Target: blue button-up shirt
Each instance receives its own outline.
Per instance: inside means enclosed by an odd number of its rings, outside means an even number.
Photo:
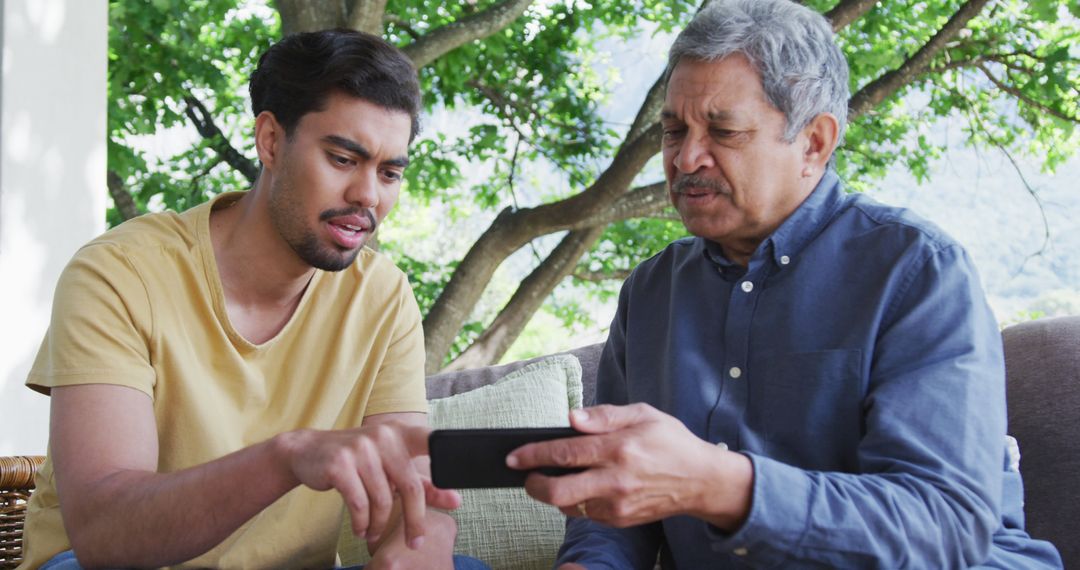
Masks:
[[[1051,545],[1030,539],[1022,530],[1020,474],[1004,472],[1005,396],[1001,338],[970,259],[959,245],[934,226],[907,211],[882,205],[865,196],[845,193],[836,175],[829,171],[804,203],[756,249],[745,268],[727,261],[718,245],[698,237],[677,241],[636,269],[624,284],[598,372],[598,403],[645,402],[682,420],[696,436],[746,454],[754,465],[752,507],[746,522],[729,535],[699,519],[681,515],[648,525],[617,531],[583,519],[571,519],[559,562],[580,561],[592,568],[652,568],[658,553],[667,568],[775,567],[892,568],[965,568],[993,560],[1007,567],[1061,566]]]

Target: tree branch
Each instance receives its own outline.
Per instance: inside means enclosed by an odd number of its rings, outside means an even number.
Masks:
[[[422,34],[413,27],[405,20],[393,14],[386,14],[384,17],[384,25],[387,23],[391,23],[406,32],[414,41],[422,37]]]
[[[1080,123],[1080,117],[1071,116],[1062,111],[1035,100],[1025,94],[1021,91],[1004,83],[991,73],[991,71],[984,65],[980,63],[975,65],[993,84],[1003,91],[1011,95],[1029,105],[1068,122]]]
[[[603,227],[611,223],[628,219],[644,217],[655,215],[663,211],[670,203],[668,197],[666,182],[659,182],[633,189],[622,195],[609,207],[591,216],[579,220],[571,225],[571,229],[579,229],[596,226]]]
[[[506,27],[525,12],[533,0],[505,0],[482,11],[430,31],[420,38],[402,49],[418,69],[425,66],[454,49],[475,40],[486,38]]]
[[[574,279],[594,283],[598,283],[608,281],[623,281],[631,275],[632,269],[617,269],[610,272],[600,271],[577,270],[571,274]]]
[[[210,147],[227,163],[243,175],[250,184],[254,185],[259,173],[259,165],[244,156],[230,144],[224,134],[213,121],[213,116],[200,100],[189,92],[183,99],[186,105],[184,111],[200,135],[210,143]]]
[[[447,353],[457,333],[472,310],[497,267],[513,252],[538,236],[568,229],[578,221],[600,212],[624,193],[643,166],[658,151],[661,133],[660,124],[655,124],[642,135],[621,147],[608,167],[588,189],[566,199],[532,208],[517,210],[505,209],[474,243],[461,261],[436,301],[428,311],[423,323],[429,373],[435,372]]]
[[[857,118],[879,104],[886,98],[896,92],[930,67],[933,59],[946,45],[964,29],[969,21],[976,16],[990,0],[967,0],[932,38],[898,68],[888,72],[866,85],[853,95],[849,101],[849,121]]]
[[[650,127],[659,122],[666,94],[666,69],[657,79],[648,92],[634,120],[625,140],[632,141],[646,131]]]
[[[1029,183],[1018,163],[1003,143],[998,140],[986,125],[981,116],[976,110],[976,106],[963,94],[953,91],[957,96],[966,103],[967,111],[976,125],[993,145],[1006,156],[1026,190],[1036,203],[1041,217],[1043,228],[1043,242],[1038,250],[1028,255],[1013,276],[1021,274],[1026,264],[1029,260],[1042,254],[1049,244],[1050,236],[1050,228],[1044,205],[1033,186]]]
[[[603,227],[569,232],[551,254],[525,278],[510,300],[486,329],[465,351],[442,371],[460,370],[482,366],[498,361],[510,347],[556,285],[572,272],[577,262],[602,234]]]
[[[107,188],[117,210],[124,221],[137,217],[140,213],[130,193],[125,187],[124,183],[120,176],[114,170],[107,170]]]
[[[832,25],[833,32],[837,32],[843,29],[862,16],[876,5],[877,0],[842,0],[824,15]]]

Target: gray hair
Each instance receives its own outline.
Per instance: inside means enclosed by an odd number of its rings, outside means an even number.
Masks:
[[[849,95],[847,62],[836,43],[829,23],[825,17],[809,8],[787,0],[715,0],[707,5],[678,36],[670,50],[667,71],[668,76],[682,57],[714,62],[735,53],[744,54],[761,75],[763,89],[770,103],[785,115],[786,124],[784,140],[790,143],[815,116],[824,112],[832,113],[839,121],[839,141],[843,140],[847,116]]]

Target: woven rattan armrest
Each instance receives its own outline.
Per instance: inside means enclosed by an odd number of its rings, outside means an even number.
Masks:
[[[0,457],[0,569],[14,568],[22,561],[22,543],[23,527],[27,502],[34,487],[34,476],[38,467],[44,462],[45,458],[40,456],[17,456],[13,457]]]

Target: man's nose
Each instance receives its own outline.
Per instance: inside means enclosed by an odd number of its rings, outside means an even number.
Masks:
[[[379,183],[377,174],[373,172],[360,171],[350,181],[345,197],[348,202],[364,208],[374,208],[378,205],[380,200],[379,191]]]
[[[675,156],[674,163],[675,167],[681,172],[685,174],[691,174],[700,170],[712,167],[715,163],[707,139],[701,136],[692,136],[688,134]]]

